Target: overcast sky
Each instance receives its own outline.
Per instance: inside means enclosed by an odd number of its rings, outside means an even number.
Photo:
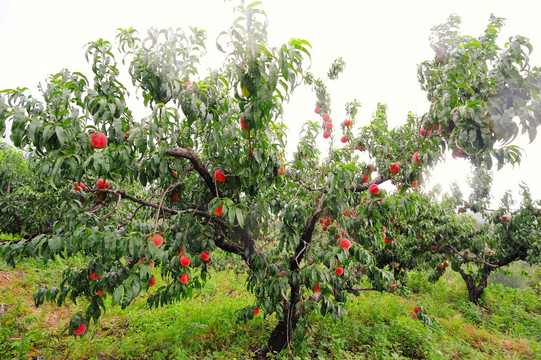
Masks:
[[[264,7],[269,19],[269,43],[278,46],[293,37],[307,40],[313,45],[311,73],[323,77],[334,58],[343,57],[346,62],[346,70],[339,80],[328,84],[333,102],[332,113],[336,123],[345,117],[344,103],[355,98],[363,104],[358,120],[362,124],[368,122],[379,101],[389,105],[389,122],[392,127],[402,124],[409,110],[421,116],[430,107],[425,95],[421,92],[416,76],[416,65],[434,56],[428,42],[431,27],[445,21],[454,12],[463,18],[462,33],[477,36],[484,30],[491,13],[507,19],[507,24],[500,37],[501,43],[511,35],[520,34],[529,37],[534,47],[531,63],[541,66],[541,28],[539,24],[540,6],[538,1],[375,1],[263,0]],[[144,1],[97,0],[87,1],[0,0],[0,89],[28,86],[32,92],[37,92],[37,83],[46,81],[47,76],[64,68],[89,74],[90,70],[84,58],[84,44],[102,37],[113,42],[117,28],[134,27],[142,32],[151,27],[162,28],[195,26],[208,32],[207,47],[210,59],[204,64],[211,66],[219,65],[215,42],[217,35],[227,29],[236,15],[232,10],[237,1],[208,0]],[[525,137],[517,142],[527,153],[520,168],[508,167],[495,174],[494,195],[498,200],[507,188],[517,193],[519,181],[525,181],[530,186],[535,198],[541,198],[541,191],[538,187],[540,171],[541,139],[530,145]],[[315,99],[309,88],[296,90],[283,118],[290,130],[288,150],[292,151],[302,124],[309,119],[316,119],[313,111]],[[452,160],[448,155],[448,161],[434,169],[430,184],[441,183],[446,189],[453,178],[466,188],[464,180],[470,173],[469,164],[463,160]],[[327,143],[321,138],[322,149]]]

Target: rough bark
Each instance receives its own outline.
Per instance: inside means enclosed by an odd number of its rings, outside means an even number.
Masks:
[[[212,176],[209,172],[206,167],[203,163],[199,158],[193,149],[187,147],[185,148],[176,148],[170,149],[166,151],[166,155],[179,158],[185,158],[191,162],[195,170],[199,173],[201,177],[205,182],[210,191],[215,194],[219,197],[223,197],[214,182]]]
[[[467,288],[469,295],[469,301],[477,305],[479,302],[481,296],[488,285],[488,279],[492,269],[488,267],[484,267],[481,271],[481,279],[477,285],[473,276],[467,273],[462,269],[460,267],[459,272],[466,283]]]
[[[301,300],[301,291],[300,286],[295,286],[291,291],[291,296],[289,300],[284,300],[284,318],[280,320],[272,332],[268,340],[266,348],[260,349],[256,355],[258,359],[266,359],[267,354],[272,353],[278,353],[287,348],[293,336],[293,332],[295,329],[299,320],[299,313],[295,310],[296,306]]]

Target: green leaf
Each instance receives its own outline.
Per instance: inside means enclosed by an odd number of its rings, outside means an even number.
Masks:
[[[236,215],[235,207],[228,207],[224,206],[223,210],[225,211],[227,208],[228,221],[231,226],[232,224],[233,226]]]
[[[124,288],[123,285],[119,285],[114,291],[113,296],[113,303],[115,304],[119,304],[121,300],[122,296],[124,292]]]
[[[251,3],[245,8],[248,9],[249,9],[257,6],[263,3],[261,2],[263,1],[256,1]]]
[[[235,208],[236,213],[236,217],[239,225],[241,228],[244,228],[244,217],[241,209],[239,208]]]
[[[56,253],[60,252],[62,249],[62,241],[58,236],[54,235],[49,239],[48,244],[50,249],[53,254]]]
[[[28,128],[28,138],[37,146],[39,142],[38,141],[39,138],[37,136],[39,133],[38,129],[41,125],[41,122],[39,118],[34,118],[30,123],[29,127]]]
[[[112,232],[106,232],[104,236],[104,246],[106,251],[111,254],[115,252],[116,248],[116,238],[114,233]]]
[[[56,184],[56,176],[58,175],[60,168],[63,163],[64,159],[63,157],[58,157],[57,159],[53,170],[48,178],[49,184],[55,189],[57,189]]]

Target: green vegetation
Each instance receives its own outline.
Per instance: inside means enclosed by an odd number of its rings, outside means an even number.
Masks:
[[[419,116],[410,112],[402,124],[390,129],[386,104],[378,104],[371,119],[356,119],[360,103],[355,99],[345,102],[345,118],[336,115],[327,86],[343,72],[345,63],[340,57],[333,62],[325,78],[309,72],[312,48],[307,40],[293,39],[282,45],[269,44],[262,2],[241,3],[231,27],[217,38],[216,46],[225,53],[223,66],[210,71],[199,68],[206,53],[206,32],[197,28],[139,31],[131,28],[118,31],[115,44],[103,38],[87,43],[85,55],[94,76],[65,69],[49,76],[38,99],[25,88],[0,90],[0,137],[9,124],[11,143],[20,150],[7,149],[4,156],[17,166],[0,167],[0,232],[21,236],[21,240],[1,239],[0,260],[18,268],[5,274],[3,293],[8,309],[4,318],[2,350],[7,357],[36,356],[66,358],[234,358],[238,357],[359,358],[526,358],[538,355],[539,303],[537,290],[511,290],[495,286],[485,292],[491,272],[520,259],[537,266],[541,261],[541,202],[532,199],[524,183],[518,210],[507,195],[498,209],[484,212],[490,198],[491,168],[520,163],[523,154],[513,142],[521,132],[533,140],[541,123],[541,69],[529,63],[532,46],[523,35],[497,42],[504,20],[491,16],[484,32],[476,37],[461,34],[457,15],[432,29],[430,40],[435,56],[418,66],[418,80],[427,97],[427,111]],[[467,203],[458,193],[438,199],[429,197],[422,187],[431,169],[449,151],[475,165],[474,194]],[[315,94],[315,118],[304,123],[293,153],[286,152],[288,117],[283,113],[295,88],[310,86]],[[137,92],[130,94],[120,79],[129,74]],[[146,107],[142,118],[130,109],[137,99]],[[469,291],[467,297],[453,272],[459,272]],[[469,209],[482,214],[484,225],[468,213]],[[55,311],[50,304],[69,306]]]
[[[213,273],[206,286],[192,298],[164,307],[150,310],[145,304],[145,296],[136,300],[133,305],[122,311],[119,306],[110,306],[97,325],[92,326],[85,337],[75,338],[64,334],[72,313],[83,309],[82,305],[67,304],[60,308],[47,304],[37,308],[32,305],[32,294],[36,285],[49,286],[54,285],[65,266],[83,266],[86,259],[72,256],[69,260],[57,259],[45,265],[30,259],[14,268],[0,267],[0,297],[8,309],[0,319],[0,359],[22,359],[32,355],[47,359],[250,359],[251,352],[264,345],[270,328],[277,322],[273,314],[266,323],[262,316],[246,323],[237,321],[237,312],[254,301],[253,295],[245,290],[245,275],[228,270]],[[411,272],[409,278],[411,293],[404,298],[390,293],[367,292],[352,298],[347,305],[348,317],[334,324],[330,316],[310,314],[308,334],[303,342],[295,344],[289,356],[298,359],[316,358],[325,359],[534,359],[541,357],[541,301],[538,294],[530,288],[514,289],[497,284],[488,287],[479,307],[469,302],[466,288],[458,273],[449,272],[436,284],[430,283],[424,273]],[[415,306],[423,306],[435,320],[432,327],[426,326],[417,319],[413,310]],[[276,359],[288,359],[286,350]],[[162,279],[158,278],[157,285],[161,285]]]

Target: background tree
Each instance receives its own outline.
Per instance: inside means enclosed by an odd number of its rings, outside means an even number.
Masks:
[[[422,269],[431,271],[430,280],[435,282],[444,274],[449,266],[460,274],[466,283],[470,301],[477,304],[488,284],[490,273],[521,259],[531,264],[538,264],[540,260],[540,222],[539,215],[541,210],[539,201],[533,201],[528,188],[523,184],[522,189],[523,199],[517,210],[511,211],[509,193],[502,201],[502,207],[496,210],[485,209],[482,205],[488,203],[486,190],[490,188],[491,174],[481,168],[476,168],[471,183],[475,188],[471,194],[469,202],[463,200],[459,191],[455,187],[454,196],[444,195],[443,201],[437,202],[435,198],[424,195],[410,194],[410,200],[419,211],[410,214],[403,222],[409,225],[400,225],[400,220],[395,227],[401,235],[400,241],[392,245],[400,249],[399,253],[388,252],[374,253],[380,267],[387,266],[394,269]],[[471,213],[468,208],[483,210]]]
[[[482,219],[483,225],[473,218],[467,220],[468,224],[467,231],[462,228],[459,235],[449,234],[440,240],[444,245],[445,252],[450,259],[453,270],[458,271],[466,283],[469,294],[469,300],[477,304],[488,284],[490,273],[521,259],[531,264],[538,264],[541,259],[540,245],[541,245],[540,229],[541,202],[533,201],[527,186],[522,185],[522,201],[517,210],[511,211],[504,197],[500,210],[486,212]],[[458,218],[467,218],[466,214],[460,214]]]
[[[59,196],[45,186],[34,180],[31,169],[32,165],[25,157],[22,152],[5,143],[0,143],[0,232],[28,238],[32,238],[38,234],[50,232],[53,228],[49,225],[59,217],[56,207],[58,202]]]
[[[1,210],[0,209],[2,227],[1,231],[7,233],[20,233],[22,226],[22,221],[20,214],[12,209],[12,206],[6,201],[9,196],[20,187],[24,186],[25,179],[29,178],[29,171],[26,160],[21,152],[13,149],[8,145],[4,143],[0,143],[0,178]]]
[[[353,132],[358,101],[346,104],[348,118],[340,123],[342,146],[334,146],[337,123],[331,117],[331,101],[324,81],[305,71],[305,62],[310,56],[310,43],[295,39],[279,47],[268,46],[263,12],[254,4],[239,7],[240,16],[218,42],[219,49],[228,52],[224,67],[200,76],[197,64],[205,52],[205,32],[194,28],[188,31],[151,29],[143,39],[134,29],[121,30],[117,37],[118,49],[149,114],[138,120],[130,109],[130,96],[119,78],[120,71],[111,42],[104,40],[88,43],[86,57],[91,62],[94,79],[66,70],[51,76],[40,100],[28,96],[24,89],[3,90],[0,100],[0,123],[11,122],[11,138],[15,146],[29,150],[37,160],[32,168],[38,179],[60,192],[63,215],[54,225],[52,233],[1,246],[2,258],[12,264],[26,256],[70,256],[81,251],[91,259],[85,269],[67,269],[59,286],[35,292],[36,305],[50,300],[60,305],[69,297],[73,302],[82,297],[88,304],[86,312],[73,315],[69,330],[76,335],[84,334],[91,319],[96,322],[104,309],[104,295],[126,308],[135,297],[147,293],[149,306],[164,305],[191,295],[207,280],[214,250],[219,249],[236,255],[248,268],[247,288],[257,297],[255,303],[241,311],[240,318],[246,321],[256,316],[275,314],[278,322],[261,354],[282,350],[305,334],[306,314],[317,310],[336,319],[347,315],[343,306],[349,295],[365,290],[389,290],[394,280],[390,270],[379,267],[372,254],[386,247],[384,232],[391,212],[400,216],[412,211],[413,202],[395,200],[423,181],[423,169],[441,159],[445,148],[458,146],[476,162],[491,162],[490,153],[501,163],[518,161],[520,153],[510,146],[494,150],[499,135],[495,126],[478,118],[485,107],[495,119],[488,92],[483,97],[459,106],[464,115],[448,130],[446,116],[457,106],[464,81],[452,69],[484,75],[476,81],[477,91],[529,88],[532,93],[511,108],[531,115],[525,123],[533,129],[539,125],[539,113],[529,114],[538,105],[538,70],[529,68],[526,54],[515,49],[529,46],[525,39],[509,44],[515,50],[499,52],[495,42],[500,20],[492,19],[481,42],[449,33],[449,55],[444,66],[438,59],[423,63],[419,78],[434,99],[429,115],[418,118],[411,113],[404,126],[388,130],[385,104],[377,107],[371,124]],[[304,83],[313,86],[317,98],[315,110],[323,119],[305,124],[296,152],[288,163],[285,157],[285,130],[282,107],[294,89]],[[318,150],[314,139],[325,129],[330,142],[326,158]],[[346,64],[340,58],[333,63],[327,77],[334,81]],[[511,72],[503,77],[485,68],[486,60],[501,64],[499,72]],[[384,181],[400,185],[397,195],[377,187]],[[358,274],[365,274],[372,287],[360,289]],[[167,284],[153,290],[158,269]],[[434,34],[458,25],[455,16]],[[74,191],[74,182],[87,184],[82,191]],[[500,116],[497,122],[507,126],[512,119]],[[487,51],[473,54],[479,42]],[[323,217],[327,229],[315,230]],[[449,98],[456,99],[457,103],[446,104]],[[430,124],[446,126],[437,130]]]

